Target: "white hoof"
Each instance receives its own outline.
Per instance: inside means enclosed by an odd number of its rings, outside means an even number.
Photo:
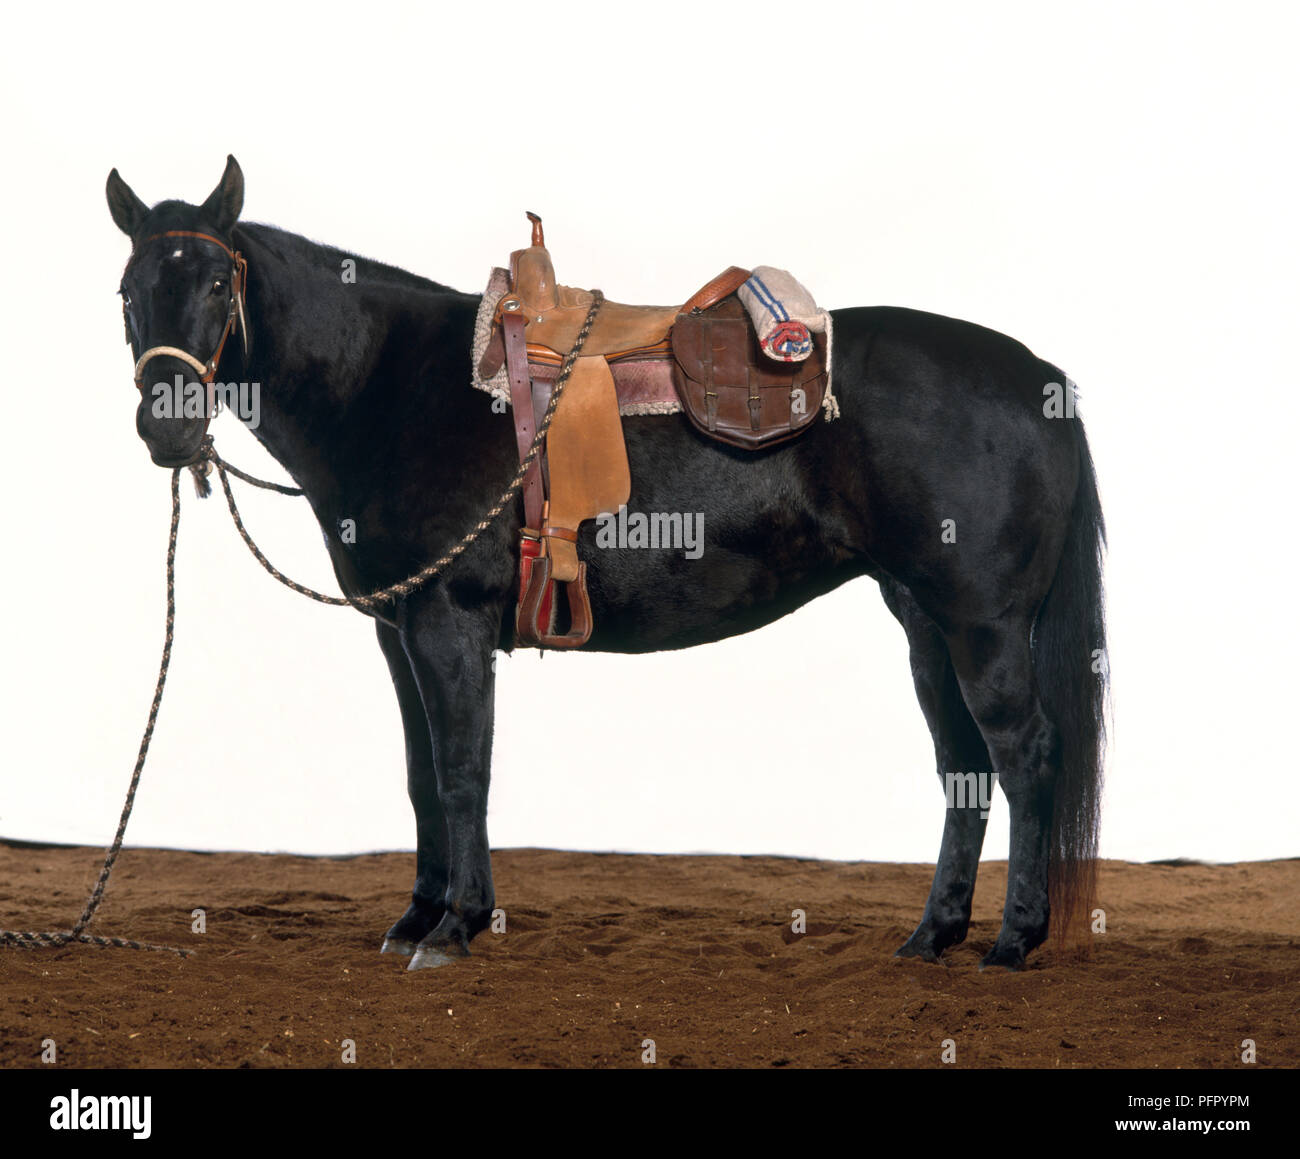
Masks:
[[[386,938],[384,941],[380,952],[386,954],[396,954],[409,957],[415,953],[417,947],[415,943],[406,940]]]
[[[408,971],[440,967],[454,964],[461,956],[451,956],[437,949],[417,948],[407,968]]]

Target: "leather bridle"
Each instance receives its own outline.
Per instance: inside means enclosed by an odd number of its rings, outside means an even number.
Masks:
[[[227,340],[238,329],[246,356],[248,351],[248,333],[244,299],[246,282],[247,263],[240,252],[233,250],[218,238],[208,234],[191,231],[174,230],[157,234],[145,239],[142,245],[160,238],[195,238],[213,243],[229,255],[232,261],[231,295],[227,318],[215,350],[210,359],[205,364],[188,352],[177,347],[162,345],[149,348],[141,355],[134,368],[135,387],[144,391],[143,372],[147,363],[158,356],[171,356],[189,365],[199,377],[199,381],[210,387],[214,379]],[[211,391],[208,391],[207,417],[210,422],[212,408]]]

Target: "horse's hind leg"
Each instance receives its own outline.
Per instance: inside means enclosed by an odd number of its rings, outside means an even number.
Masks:
[[[917,696],[933,738],[938,776],[947,789],[957,774],[977,773],[983,786],[992,767],[985,742],[963,699],[944,638],[933,622],[924,614],[906,587],[886,577],[880,584],[887,605],[903,626],[909,639],[911,668]],[[978,864],[987,822],[987,808],[981,810],[978,792],[960,796],[949,794],[939,860],[921,922],[896,955],[936,961],[945,949],[964,940],[968,929]]]
[[[411,904],[386,934],[381,952],[412,955],[420,941],[437,926],[443,915],[447,878],[447,836],[443,808],[438,795],[429,723],[410,664],[396,629],[378,622],[377,631],[380,645],[388,665],[399,703],[405,738],[408,794],[416,816],[417,838],[417,872]]]
[[[1061,761],[1060,735],[1044,711],[1038,692],[1031,653],[1029,620],[1020,616],[950,631],[948,645],[963,697],[980,729],[1009,806],[1011,832],[1007,890],[1002,926],[995,944],[981,962],[981,968],[996,966],[1020,969],[1027,953],[1046,940],[1050,915],[1048,881],[1054,795]]]

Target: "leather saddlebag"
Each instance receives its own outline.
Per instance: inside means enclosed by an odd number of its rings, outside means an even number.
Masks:
[[[779,362],[762,353],[753,323],[740,300],[733,293],[709,309],[678,314],[671,333],[674,384],[687,415],[700,431],[724,443],[750,450],[771,447],[795,436],[818,416],[826,386],[826,333],[813,334],[814,350],[804,362]]]

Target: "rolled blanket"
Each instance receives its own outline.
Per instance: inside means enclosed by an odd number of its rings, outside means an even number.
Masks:
[[[753,320],[763,352],[774,360],[790,362],[806,360],[812,352],[811,332],[825,331],[825,317],[808,291],[789,272],[772,267],[760,266],[753,270],[750,279],[736,292]]]

